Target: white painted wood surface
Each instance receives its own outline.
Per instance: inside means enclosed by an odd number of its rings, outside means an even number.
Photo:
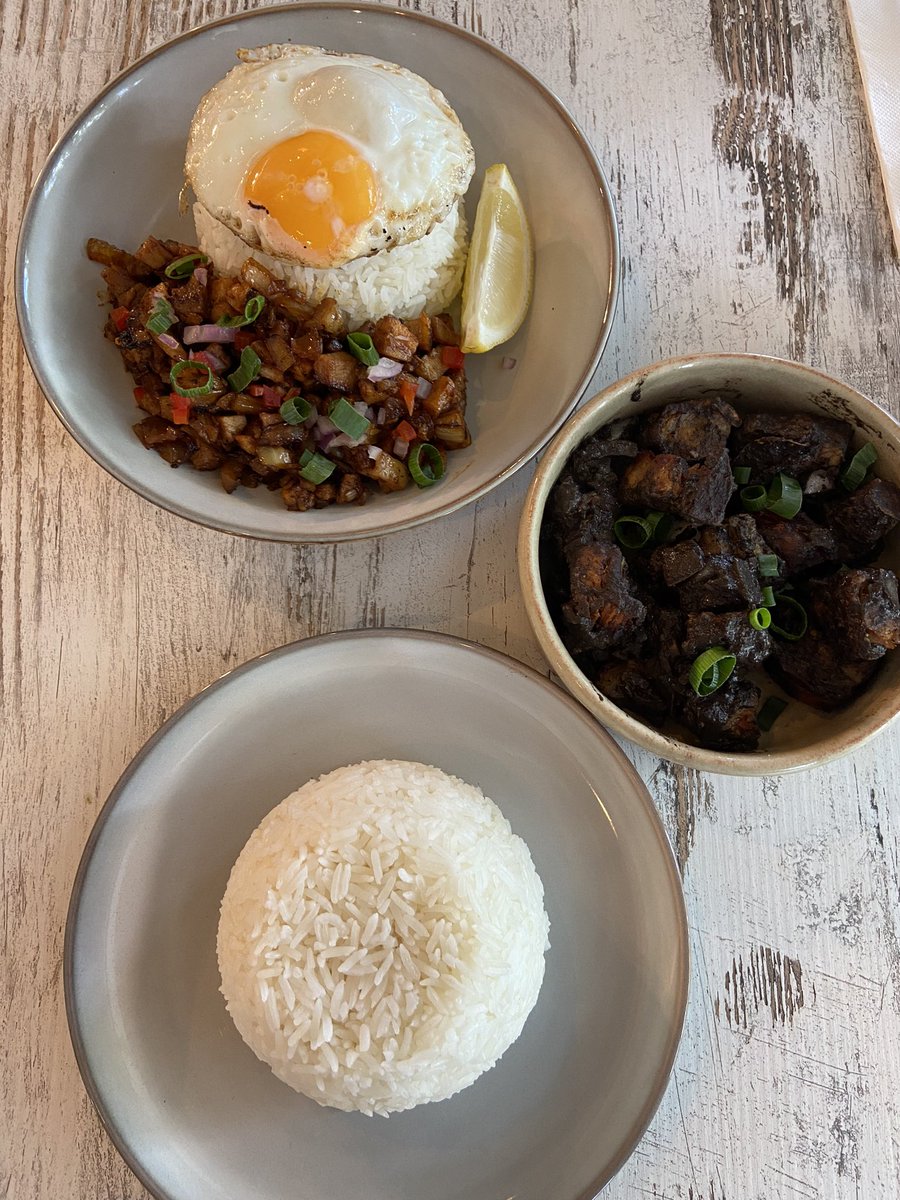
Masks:
[[[66,1032],[60,975],[64,914],[78,857],[98,807],[131,755],[178,704],[230,667],[277,644],[322,631],[379,624],[427,627],[467,636],[543,667],[518,595],[513,536],[530,468],[480,503],[432,527],[361,545],[307,549],[245,542],[197,528],[153,508],[104,475],[66,435],[39,394],[18,341],[13,304],[13,254],[27,191],[56,136],[100,86],[147,48],[198,23],[247,6],[234,1],[3,0],[0,19],[0,117],[5,148],[0,263],[3,297],[0,361],[0,653],[3,959],[0,968],[0,1196],[8,1200],[135,1200],[146,1195],[113,1150],[82,1089]],[[842,0],[636,0],[619,6],[598,0],[416,0],[413,6],[480,32],[540,75],[571,107],[600,152],[618,204],[624,251],[623,289],[613,335],[596,380],[599,385],[660,356],[697,350],[757,350],[798,357],[842,376],[888,408],[900,411],[900,281]],[[611,1199],[724,1200],[895,1198],[900,1183],[900,740],[889,732],[852,759],[819,771],[762,783],[704,776],[632,753],[664,816],[682,867],[691,932],[692,986],[685,1035],[667,1094],[639,1149],[605,1193]]]

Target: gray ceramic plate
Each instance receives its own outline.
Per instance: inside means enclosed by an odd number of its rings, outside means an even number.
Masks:
[[[88,843],[74,888],[66,936],[65,985],[70,1030],[86,1086],[120,1151],[153,1194],[166,1200],[504,1200],[584,1200],[595,1195],[635,1147],[663,1092],[679,1038],[686,1000],[688,957],[684,909],[677,870],[649,794],[619,749],[582,708],[528,667],[474,645],[434,634],[374,631],[334,635],[290,645],[241,667],[186,704],[143,749],[112,793]],[[528,844],[544,884],[552,934],[545,982],[522,1035],[496,1067],[454,1098],[382,1120],[324,1109],[281,1084],[242,1043],[219,996],[215,946],[218,906],[232,863],[260,817],[304,781],[348,761],[394,756],[433,763],[485,789]]]
[[[295,542],[348,540],[404,528],[452,511],[489,490],[536,454],[571,411],[590,379],[606,342],[618,284],[618,239],[610,191],[594,153],[562,104],[527,71],[480,38],[414,11],[332,3],[288,6],[242,14],[193,31],[153,51],[112,82],[74,123],[54,150],[37,184],[21,231],[16,295],[24,342],[37,379],[66,428],[103,467],[146,499],[205,525],[237,534]],[[91,304],[103,281],[84,253],[85,239],[94,235],[133,250],[148,233],[194,239],[192,223],[177,212],[185,143],[192,115],[202,94],[234,65],[237,48],[291,40],[382,57],[419,72],[446,93],[473,141],[478,169],[467,199],[471,221],[485,168],[498,161],[508,164],[523,196],[536,240],[535,288],[530,314],[516,337],[496,352],[470,357],[469,419],[475,440],[470,448],[451,455],[447,476],[433,489],[375,497],[363,508],[344,506],[303,514],[285,512],[278,497],[261,490],[224,494],[214,473],[170,469],[156,454],[143,449],[130,428],[139,417],[118,353],[102,336],[103,314]],[[502,369],[504,356],[516,359],[515,369]]]

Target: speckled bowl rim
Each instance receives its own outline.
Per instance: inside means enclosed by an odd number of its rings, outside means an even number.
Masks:
[[[887,715],[869,719],[844,732],[832,734],[811,745],[783,751],[726,752],[703,749],[655,730],[602,696],[574,663],[555,627],[544,596],[539,566],[539,536],[548,493],[575,447],[610,418],[606,413],[611,402],[640,390],[649,378],[668,375],[693,366],[739,364],[766,365],[808,380],[815,389],[826,387],[841,394],[852,407],[862,410],[871,423],[900,449],[900,425],[892,416],[848,384],[813,367],[773,356],[747,353],[710,353],[673,357],[657,361],[618,380],[588,400],[555,437],[540,462],[525,499],[518,532],[517,554],[520,580],[528,620],[546,658],[566,689],[606,727],[633,743],[669,761],[713,773],[747,777],[761,777],[791,773],[826,764],[859,749],[900,716],[900,688]]]
[[[247,10],[198,25],[154,47],[114,76],[77,114],[51,149],[31,191],[19,231],[14,272],[14,292],[19,329],[28,361],[44,396],[67,432],[100,467],[143,499],[199,526],[253,540],[295,544],[331,544],[363,540],[419,526],[454,512],[485,495],[526,465],[549,441],[573,412],[589,383],[606,348],[618,303],[621,279],[621,240],[613,195],[601,163],[588,138],[560,98],[525,67],[484,38],[461,27],[417,11],[369,2],[355,3],[350,0],[294,0],[288,3]],[[66,405],[57,398],[42,367],[36,332],[32,326],[25,297],[24,255],[43,188],[67,146],[100,102],[127,78],[170,47],[209,30],[258,17],[268,12],[336,11],[388,15],[436,28],[485,50],[523,77],[559,116],[568,127],[594,178],[608,216],[610,265],[607,304],[592,351],[583,372],[556,416],[539,436],[508,465],[470,491],[426,513],[359,529],[319,534],[315,531],[297,534],[253,530],[238,522],[219,522],[203,519],[191,508],[136,481],[112,459],[79,435],[66,415]]]

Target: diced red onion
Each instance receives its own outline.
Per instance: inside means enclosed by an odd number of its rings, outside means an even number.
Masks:
[[[359,413],[364,416],[369,417],[369,410],[364,401],[354,401],[352,407]]]
[[[409,449],[409,443],[405,440],[398,438],[394,440],[393,449],[393,454],[400,459],[405,459]]]
[[[326,415],[322,414],[316,420],[317,429],[320,434],[337,434],[340,430]]]
[[[386,422],[387,413],[384,407],[380,406],[377,411],[375,418],[376,425],[383,426]]]
[[[233,327],[225,327],[215,324],[206,324],[202,325],[191,325],[185,327],[183,336],[185,344],[194,344],[202,342],[211,343],[230,343],[235,341],[237,329]]]
[[[216,373],[220,373],[225,370],[227,364],[225,360],[214,351],[204,350],[199,351],[191,350],[189,353],[189,359],[208,366],[212,370]]]
[[[418,380],[416,392],[416,398],[423,400],[428,397],[432,389],[432,385],[430,381],[423,377]]]
[[[368,453],[370,458],[373,462],[378,460],[383,452],[378,446],[370,445],[368,448]]]
[[[198,284],[202,287],[206,287],[208,280],[207,268],[203,266],[198,266],[193,270],[193,275]]]
[[[371,381],[378,381],[393,378],[402,372],[402,363],[393,360],[385,357],[381,357],[376,364],[369,367],[367,371],[367,378]]]
[[[167,349],[176,352],[180,350],[179,343],[175,337],[167,333],[157,334],[157,339],[160,344]]]
[[[514,368],[517,360],[512,357],[506,356],[501,360],[501,368],[506,370]]]
[[[314,436],[319,449],[326,452],[337,436],[337,433],[321,433],[317,428]]]

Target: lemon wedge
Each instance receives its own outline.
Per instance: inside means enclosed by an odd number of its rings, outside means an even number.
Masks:
[[[495,164],[486,171],[478,204],[465,272],[462,296],[462,351],[469,353],[483,353],[510,339],[521,326],[531,301],[534,270],[533,240],[521,199],[507,167],[503,164]]]

